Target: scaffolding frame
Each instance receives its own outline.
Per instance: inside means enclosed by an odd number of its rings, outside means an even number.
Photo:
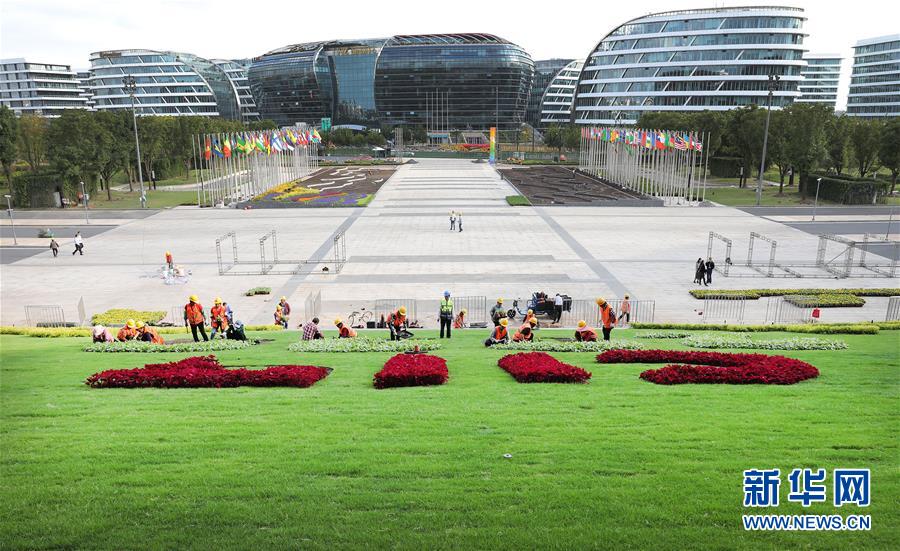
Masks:
[[[856,242],[852,240],[839,236],[831,234],[823,234],[819,236],[819,242],[816,263],[817,266],[839,278],[845,278],[849,277],[853,266],[853,258],[856,247]],[[825,258],[828,253],[828,243],[837,243],[839,247],[843,245],[844,247],[838,254],[827,260]],[[843,257],[843,261],[836,265],[835,261]]]
[[[863,240],[863,245],[860,249],[859,266],[863,268],[887,277],[893,278],[897,277],[897,270],[898,258],[900,258],[900,241],[890,240],[887,235],[883,236],[870,233],[865,233]],[[868,243],[876,243],[889,244],[893,245],[893,253],[890,258],[890,264],[886,266],[875,264],[868,264],[866,261]]]
[[[732,240],[721,235],[716,232],[710,231],[708,242],[707,258],[713,258],[713,253],[714,239],[721,241],[725,244],[726,249],[724,261],[718,264],[716,264],[714,270],[727,277],[729,273],[729,269],[731,262]]]
[[[259,257],[255,260],[241,260],[238,255],[237,238],[236,233],[232,231],[225,234],[216,239],[216,255],[219,275],[294,275],[302,273],[324,275],[339,274],[345,265],[347,257],[345,230],[339,231],[332,239],[332,254],[330,258],[288,259],[278,258],[277,231],[273,229],[259,238]],[[230,262],[223,259],[222,244],[230,240],[232,252]],[[324,267],[319,272],[313,269],[320,264]]]

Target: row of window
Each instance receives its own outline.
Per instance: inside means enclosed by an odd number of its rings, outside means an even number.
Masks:
[[[744,34],[720,34],[685,36],[678,36],[620,40],[607,40],[601,43],[598,49],[602,51],[636,50],[647,49],[693,47],[706,46],[769,44],[782,44],[801,45],[803,41],[803,35],[797,34]]]
[[[598,65],[609,65],[647,63],[688,62],[701,61],[759,60],[802,60],[802,50],[731,49],[729,50],[692,50],[672,52],[667,51],[638,54],[620,54],[610,53],[594,56],[594,63]]]
[[[889,72],[900,72],[900,63],[888,63],[876,65],[860,67],[856,65],[853,69],[853,75],[861,75],[873,73]]]
[[[891,82],[895,83],[900,82],[900,74],[896,73],[892,74],[888,74],[871,76],[857,77],[855,76],[851,77],[851,86],[859,84],[864,84],[887,83]]]
[[[855,104],[878,103],[900,103],[900,94],[895,94],[893,95],[865,96],[852,96],[848,97],[848,105]]]
[[[625,69],[607,69],[596,71],[585,71],[585,79],[611,79],[689,77],[720,76],[764,76],[769,75],[800,76],[800,68],[795,66],[739,65],[735,66],[723,65],[711,65],[709,66],[656,67],[644,67]]]
[[[900,41],[890,41],[892,42],[887,42],[855,47],[854,55],[858,56],[867,54],[900,49]]]
[[[612,97],[608,98],[578,98],[577,107],[594,108],[586,110],[604,110],[609,107],[624,106],[669,106],[700,107],[704,106],[713,107],[732,107],[748,105],[766,105],[767,97],[734,96],[722,95],[701,95],[697,96]],[[774,96],[772,100],[772,107],[783,107],[789,105],[792,101],[791,97]]]
[[[802,25],[802,19],[791,17],[775,17],[768,16],[760,17],[705,18],[662,22],[637,23],[621,26],[610,35],[615,36],[638,34],[650,34],[672,32],[697,31],[723,29],[744,29],[757,28],[761,29],[782,28],[790,28],[799,29]]]

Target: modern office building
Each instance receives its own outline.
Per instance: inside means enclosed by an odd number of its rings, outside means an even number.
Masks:
[[[603,37],[586,60],[577,88],[574,121],[581,124],[635,124],[644,111],[726,110],[745,105],[766,103],[769,75],[779,75],[781,80],[773,98],[772,107],[779,108],[789,104],[800,95],[798,88],[803,67],[804,11],[798,8],[767,6],[699,9],[664,12],[640,17],[622,24]]]
[[[861,40],[854,46],[854,59],[848,97],[847,115],[867,118],[900,116],[900,34]]]
[[[532,85],[528,103],[526,110],[526,122],[533,127],[537,128],[541,126],[541,102],[547,87],[556,75],[573,60],[569,59],[554,58],[546,60],[536,60]]]
[[[247,71],[250,65],[250,59],[230,60],[220,60],[213,60],[213,62],[225,71],[236,91],[240,105],[241,117],[243,121],[252,121],[259,120],[259,115],[256,104],[251,92],[247,75]]]
[[[802,95],[794,101],[808,103],[823,103],[828,104],[834,109],[836,105],[842,58],[837,54],[806,54],[803,58],[808,64],[801,72],[803,79],[798,88]]]
[[[482,130],[499,124],[500,128],[516,128],[523,123],[534,69],[533,61],[522,48],[498,37],[485,34],[440,34],[436,35],[403,35],[384,39],[346,40],[297,44],[275,50],[254,59],[248,73],[251,88],[261,117],[285,125],[301,122],[318,125],[323,118],[330,118],[334,125],[350,124],[367,126],[388,125],[424,126],[431,130]]]
[[[21,58],[0,60],[0,105],[6,105],[17,115],[30,114],[48,117],[56,117],[66,110],[86,108],[86,100],[81,94],[76,74],[68,65],[29,62]]]
[[[572,110],[578,81],[583,65],[583,61],[572,61],[557,73],[546,88],[541,101],[541,117],[540,124],[542,128],[554,124],[567,124],[571,122]]]
[[[136,82],[135,103],[137,114],[142,116],[159,115],[182,116],[218,116],[241,121],[242,106],[236,86],[222,67],[211,61],[185,53],[136,49],[98,52],[91,54],[91,80],[96,110],[131,109],[131,98],[122,85],[124,77],[133,76]]]
[[[87,110],[93,111],[94,107],[93,92],[91,86],[91,76],[89,70],[78,70],[76,73],[76,77],[80,91],[80,97],[85,98],[85,105]]]

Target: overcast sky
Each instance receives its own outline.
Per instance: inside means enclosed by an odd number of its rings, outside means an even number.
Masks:
[[[636,2],[497,0],[493,1],[365,0],[213,0],[0,0],[0,58],[23,57],[31,61],[68,64],[77,69],[89,67],[89,53],[101,50],[143,48],[189,52],[208,58],[251,58],[278,47],[293,43],[340,38],[371,38],[400,34],[478,32],[496,34],[522,46],[537,60],[553,57],[584,58],[605,34],[623,22],[648,13],[680,9],[749,5],[753,1],[709,2],[686,0],[644,0]],[[844,108],[853,45],[858,39],[900,33],[900,9],[896,0],[794,0],[785,4],[806,9],[806,47],[812,52],[839,53],[846,58],[838,108]]]

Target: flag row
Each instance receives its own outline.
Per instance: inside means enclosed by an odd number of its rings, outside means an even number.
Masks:
[[[662,150],[669,149],[702,151],[703,143],[697,139],[695,134],[677,131],[657,130],[644,130],[640,129],[628,130],[615,128],[597,127],[586,127],[581,129],[581,135],[582,139],[613,143],[623,143],[627,146]]]
[[[302,129],[286,128],[288,129],[243,132],[221,135],[206,136],[203,151],[204,159],[208,161],[214,157],[222,159],[230,158],[234,155],[264,154],[269,155],[293,150],[298,147],[321,143],[321,137],[316,129]]]

